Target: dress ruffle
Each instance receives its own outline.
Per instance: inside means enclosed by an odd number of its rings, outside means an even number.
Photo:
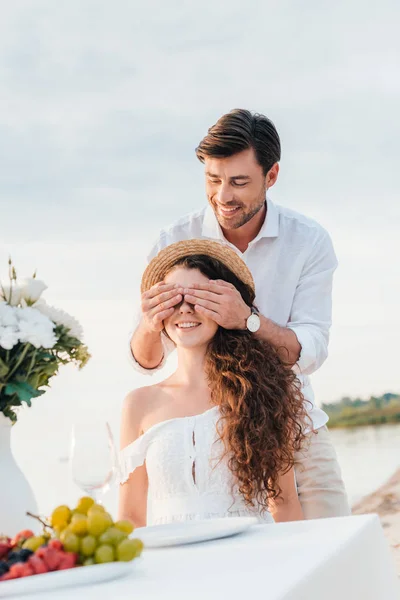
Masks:
[[[118,480],[119,484],[123,484],[128,480],[131,473],[137,468],[143,465],[145,461],[149,440],[145,433],[139,438],[120,451],[118,457]]]

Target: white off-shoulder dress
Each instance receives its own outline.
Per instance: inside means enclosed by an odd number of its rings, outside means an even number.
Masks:
[[[257,509],[247,508],[235,484],[226,459],[221,459],[223,452],[223,444],[218,435],[216,426],[220,415],[218,407],[214,407],[199,415],[169,419],[151,427],[142,435],[122,450],[119,455],[120,477],[121,484],[127,481],[131,473],[145,462],[148,478],[147,525],[162,524],[179,521],[224,517],[255,516],[263,523],[274,523],[273,519],[269,512],[260,513]]]

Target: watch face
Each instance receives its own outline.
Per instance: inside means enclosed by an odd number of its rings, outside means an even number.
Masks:
[[[253,313],[254,314],[251,314],[247,320],[247,329],[251,332],[257,332],[260,327],[260,320],[259,316]]]

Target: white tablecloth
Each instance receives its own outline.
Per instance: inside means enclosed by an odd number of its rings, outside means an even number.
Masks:
[[[145,551],[141,560],[132,563],[132,572],[126,577],[103,584],[61,589],[28,596],[32,600],[48,598],[83,600],[135,599],[146,600],[226,600],[249,600],[253,598],[271,600],[399,600],[400,596],[392,558],[378,518],[374,515],[351,517],[269,525],[257,525],[245,533],[231,538],[178,547]]]

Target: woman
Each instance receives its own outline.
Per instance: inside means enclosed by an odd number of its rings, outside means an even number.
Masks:
[[[132,391],[125,400],[122,417],[120,462],[121,477],[119,517],[133,521],[138,526],[166,523],[173,521],[230,516],[256,516],[263,522],[298,520],[303,518],[301,507],[297,496],[292,458],[305,439],[304,429],[306,417],[303,397],[297,386],[294,373],[281,359],[274,348],[247,331],[222,329],[212,320],[197,313],[194,306],[183,300],[164,322],[164,333],[177,345],[178,367],[169,378],[157,384]],[[173,244],[160,252],[149,264],[142,278],[142,294],[161,280],[183,289],[214,279],[221,279],[236,287],[249,308],[253,306],[255,295],[253,279],[245,264],[233,250],[224,244],[208,240],[190,240]]]

